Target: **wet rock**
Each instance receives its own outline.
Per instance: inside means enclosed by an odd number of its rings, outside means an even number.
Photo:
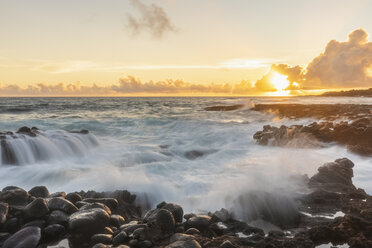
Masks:
[[[16,187],[5,187],[0,193],[0,201],[7,203],[10,205],[21,206],[25,206],[28,204],[29,198],[29,193],[24,190],[20,188]]]
[[[83,205],[80,209],[81,210],[86,210],[100,208],[104,210],[105,210],[110,216],[111,212],[110,208],[103,204],[98,202],[94,202],[96,203],[88,203]]]
[[[66,212],[67,214],[71,214],[76,212],[78,209],[74,204],[67,200],[61,197],[55,197],[48,200],[48,208],[51,210],[60,210]]]
[[[199,230],[202,230],[208,227],[211,223],[211,217],[206,215],[197,215],[190,218],[186,221],[186,224],[188,228],[195,228]]]
[[[66,197],[66,193],[64,192],[56,192],[52,194],[48,197],[53,198],[57,198],[57,197],[61,198],[65,198]]]
[[[241,104],[238,104],[234,105],[228,105],[214,106],[203,108],[207,111],[230,111],[239,109],[244,107],[245,106]]]
[[[110,244],[112,240],[112,235],[108,234],[96,234],[91,237],[91,243],[94,244],[100,243],[105,244]]]
[[[21,220],[16,217],[11,217],[13,218],[7,218],[7,219],[4,225],[4,229],[8,231],[6,232],[14,233],[19,230],[22,225]]]
[[[41,198],[37,198],[26,206],[23,211],[23,215],[25,219],[34,219],[42,217],[48,214],[49,213],[49,209],[48,209],[46,200],[45,200]]]
[[[82,197],[77,193],[73,192],[75,193],[68,193],[65,198],[67,200],[68,200],[74,204],[76,204],[76,202],[81,201],[82,201]]]
[[[102,232],[105,227],[109,225],[109,215],[105,210],[98,208],[95,209],[81,210],[73,214],[69,218],[69,227],[70,233],[74,236],[81,236],[84,238],[89,237],[95,234]]]
[[[48,217],[47,222],[50,225],[55,224],[59,224],[65,226],[68,224],[69,215],[64,212],[60,210],[53,210]]]
[[[85,202],[92,203],[101,203],[107,206],[111,209],[111,211],[115,210],[118,206],[118,201],[116,199],[112,198],[87,198],[82,200]]]
[[[222,209],[213,213],[212,218],[215,222],[221,221],[224,222],[230,219],[231,219],[231,215],[230,214],[226,209],[222,208]]]
[[[199,157],[201,157],[205,154],[201,151],[196,150],[193,150],[185,152],[184,156],[188,159],[191,160],[193,160]]]
[[[61,238],[65,235],[66,231],[64,226],[57,224],[53,224],[48,226],[43,230],[43,232],[44,238],[47,240],[57,240]]]
[[[139,228],[146,228],[146,224],[139,224],[136,222],[130,222],[132,223],[125,224],[121,226],[120,225],[120,230],[126,232],[128,234],[132,234],[133,232],[134,231]]]
[[[190,228],[186,230],[185,233],[185,234],[192,235],[196,235],[196,234],[200,235],[200,231],[198,229],[194,228]]]
[[[41,232],[40,228],[36,227],[27,227],[22,229],[14,234],[4,242],[3,247],[4,248],[36,248],[38,245],[41,238]]]
[[[354,165],[348,158],[338,159],[333,162],[328,163],[318,168],[318,173],[311,177],[308,185],[312,188],[319,188],[324,189],[328,191],[339,192],[344,192],[350,190],[356,190],[356,189],[352,182],[353,172],[352,167],[353,169]]]
[[[113,241],[113,245],[116,246],[120,245],[121,244],[129,239],[127,233],[124,231],[119,232],[115,237],[114,235]]]
[[[125,219],[122,216],[118,215],[111,215],[110,218],[110,224],[116,227],[119,227],[125,223]]]
[[[36,227],[40,227],[38,228],[43,229],[46,225],[46,221],[42,219],[38,219],[28,222],[22,226],[22,228],[31,226]]]
[[[5,223],[7,218],[8,212],[8,210],[9,208],[7,203],[4,203],[0,202],[0,228],[1,226],[1,225]]]
[[[164,247],[167,248],[201,248],[200,244],[195,240],[187,240],[185,241],[177,241],[170,244]]]
[[[169,210],[172,214],[175,220],[175,222],[182,222],[183,220],[183,208],[179,205],[172,203],[161,202],[157,207],[158,208]]]
[[[31,190],[30,189],[28,193],[32,196],[36,197],[37,198],[46,198],[50,196],[49,190],[44,186],[35,186],[37,187],[33,187]]]
[[[144,222],[148,224],[146,225],[151,228],[153,230],[159,230],[164,234],[169,234],[174,232],[175,225],[175,221],[173,216],[171,212],[169,210],[163,209],[156,209],[151,211],[150,211],[146,214],[144,218]]]
[[[239,246],[236,246],[233,244],[228,240],[224,241],[220,246],[220,248],[236,248]]]

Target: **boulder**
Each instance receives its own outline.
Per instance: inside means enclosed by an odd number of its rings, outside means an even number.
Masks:
[[[36,248],[38,245],[41,238],[41,232],[40,228],[36,227],[25,227],[14,234],[9,238],[5,241],[2,247],[5,248]]]
[[[82,198],[78,193],[74,192],[72,193],[68,193],[65,198],[67,200],[68,200],[74,204],[76,204],[76,202],[81,201],[82,201]]]
[[[68,224],[69,216],[69,215],[64,212],[60,210],[53,210],[48,217],[47,222],[50,225],[55,224],[59,224],[65,226]]]
[[[0,202],[0,226],[6,222],[6,219],[8,214],[8,210],[9,208],[7,203]]]
[[[37,198],[46,198],[50,196],[49,190],[44,186],[35,186],[37,187],[33,187],[31,190],[30,189],[28,193],[32,196],[36,197]]]
[[[80,236],[83,238],[91,237],[93,235],[99,233],[103,231],[105,227],[109,225],[109,220],[110,218],[108,213],[104,210],[100,208],[81,210],[73,214],[69,218],[69,228],[71,235],[76,236]]]
[[[74,204],[67,200],[61,197],[55,197],[48,200],[48,208],[51,210],[60,210],[66,212],[67,214],[71,214],[76,212],[78,209]]]
[[[28,204],[29,200],[29,193],[22,189],[17,187],[11,186],[12,187],[7,187],[3,189],[0,193],[0,201],[7,203],[10,205],[15,206],[25,206]]]
[[[87,198],[82,200],[85,202],[92,203],[101,203],[107,206],[111,209],[111,211],[115,210],[118,206],[118,201],[116,199],[112,198]]]
[[[37,198],[26,206],[23,211],[23,215],[25,219],[36,219],[44,216],[48,214],[49,210],[47,206],[47,201],[41,198]]]
[[[47,240],[57,240],[61,238],[65,235],[66,231],[65,227],[61,225],[57,224],[53,224],[48,226],[44,229],[43,230],[43,237]]]

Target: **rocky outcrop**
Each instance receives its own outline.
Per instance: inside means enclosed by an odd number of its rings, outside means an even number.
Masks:
[[[284,195],[261,192],[252,192],[237,199],[232,203],[241,205],[248,209],[256,209],[250,219],[261,220],[276,226],[274,229],[264,231],[234,218],[234,213],[224,209],[206,214],[184,213],[182,206],[172,203],[162,202],[142,216],[140,208],[135,205],[135,196],[127,191],[103,192],[87,191],[68,193],[60,192],[49,195],[46,187],[28,192],[16,187],[6,187],[1,191],[0,214],[0,246],[5,247],[43,247],[68,239],[69,247],[75,248],[96,247],[139,247],[189,247],[194,248],[205,247],[209,248],[216,247],[228,248],[239,247],[312,247],[322,244],[347,244],[353,248],[363,248],[372,247],[372,198],[361,189],[356,188],[352,182],[354,164],[345,157],[319,167],[318,172],[310,178],[300,177],[308,187],[309,193],[298,194],[295,198],[283,199]],[[35,194],[47,196],[35,198]]]
[[[370,118],[359,118],[350,123],[342,121],[338,123],[328,122],[317,122],[307,125],[293,125],[289,127],[283,125],[280,128],[268,125],[264,126],[262,131],[256,132],[253,137],[259,145],[287,146],[292,147],[303,148],[320,147],[329,142],[336,142],[340,144],[346,145],[349,150],[355,153],[366,156],[372,156],[372,117]]]

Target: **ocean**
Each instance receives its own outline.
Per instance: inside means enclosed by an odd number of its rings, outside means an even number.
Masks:
[[[322,164],[333,161],[338,158],[347,157],[355,163],[353,181],[356,186],[365,189],[367,193],[372,194],[372,159],[349,153],[345,147],[332,143],[320,148],[310,148],[306,149],[263,146],[257,145],[252,137],[255,132],[262,130],[263,125],[276,125],[307,124],[312,123],[315,119],[280,119],[274,114],[252,111],[251,107],[258,103],[355,103],[372,104],[372,98],[313,97],[194,97],[139,98],[0,98],[0,131],[17,131],[21,126],[37,127],[41,133],[40,137],[30,139],[26,145],[14,137],[14,147],[17,147],[18,165],[0,164],[0,188],[14,184],[27,190],[37,185],[46,185],[51,192],[62,191],[68,192],[84,190],[109,191],[120,189],[126,189],[139,195],[138,200],[154,206],[161,201],[180,203],[188,211],[204,212],[217,210],[223,207],[233,210],[238,217],[244,217],[243,207],[237,207],[238,198],[247,193],[256,191],[279,192],[285,195],[291,196],[303,190],[296,179],[300,175],[306,174],[311,177]],[[231,111],[205,111],[206,106],[244,104],[243,108]],[[89,134],[83,135],[69,131],[89,130]],[[38,154],[34,154],[36,146],[40,148]]]

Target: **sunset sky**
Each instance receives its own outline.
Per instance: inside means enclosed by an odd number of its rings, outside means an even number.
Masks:
[[[372,0],[325,0],[302,1],[284,0],[278,1],[230,0],[78,0],[53,1],[49,0],[1,0],[0,8],[0,95],[195,95],[216,95],[235,94],[239,95],[284,94],[303,94],[319,90],[372,87],[372,45],[367,36],[372,30],[371,10]]]

